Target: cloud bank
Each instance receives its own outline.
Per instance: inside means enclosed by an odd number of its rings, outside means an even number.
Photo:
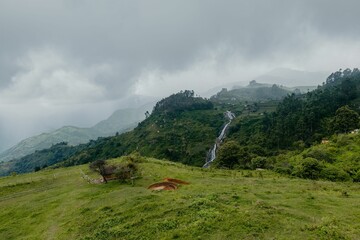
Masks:
[[[224,83],[246,81],[279,67],[292,68],[307,71],[334,71],[340,68],[360,66],[360,29],[359,0],[334,1],[328,0],[297,0],[293,1],[277,0],[230,0],[226,1],[204,0],[197,1],[135,0],[131,1],[115,0],[100,1],[92,0],[34,0],[30,1],[4,0],[0,2],[0,30],[1,34],[0,55],[0,141],[12,144],[20,138],[52,128],[68,124],[90,125],[103,118],[120,105],[124,106],[124,100],[133,94],[165,96],[181,89],[192,89],[201,92]],[[13,134],[13,129],[19,129],[20,133]],[[78,118],[78,114],[89,117]]]

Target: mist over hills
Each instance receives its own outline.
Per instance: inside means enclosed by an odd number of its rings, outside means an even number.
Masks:
[[[280,85],[284,85],[289,87],[304,86],[314,86],[321,85],[325,80],[329,73],[325,72],[311,72],[291,69],[285,68],[277,68],[269,72],[254,79],[258,82],[265,83],[271,83]]]
[[[5,162],[14,159],[23,157],[36,151],[48,148],[55,144],[62,142],[66,142],[70,145],[76,145],[88,142],[89,140],[98,138],[99,137],[105,137],[128,131],[134,128],[137,124],[139,122],[145,119],[145,112],[150,111],[155,103],[149,103],[137,108],[120,109],[114,112],[111,116],[104,120],[89,128],[83,128],[72,126],[65,126],[53,131],[34,136],[23,140],[14,146],[6,150],[0,154],[0,160]]]
[[[229,90],[236,88],[246,87],[250,81],[254,80],[259,83],[283,85],[291,89],[296,88],[303,87],[307,92],[307,89],[312,90],[318,85],[321,85],[326,78],[329,74],[325,72],[312,72],[297,70],[286,68],[276,68],[276,69],[252,79],[244,80],[220,85],[202,93],[199,95],[206,97],[210,97],[214,95],[219,92],[222,88],[226,88]]]

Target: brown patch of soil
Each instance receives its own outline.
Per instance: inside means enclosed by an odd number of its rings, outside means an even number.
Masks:
[[[177,189],[177,185],[175,183],[169,182],[162,182],[158,183],[155,183],[149,186],[148,189],[155,190],[175,190]]]

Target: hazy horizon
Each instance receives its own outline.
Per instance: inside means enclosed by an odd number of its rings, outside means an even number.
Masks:
[[[131,99],[133,95],[162,97],[183,89],[191,89],[201,93],[215,87],[234,82],[247,82],[278,68],[294,69],[309,72],[331,73],[341,68],[360,67],[360,30],[357,26],[360,17],[357,12],[360,2],[354,0],[336,1],[314,0],[284,1],[280,0],[262,1],[206,1],[106,1],[36,0],[24,2],[18,0],[0,1],[0,29],[2,36],[0,51],[0,150],[9,147],[23,138],[65,125],[90,126],[110,115],[115,109],[135,106]]]

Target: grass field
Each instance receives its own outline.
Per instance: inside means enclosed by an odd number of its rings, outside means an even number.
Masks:
[[[124,184],[114,181],[107,184],[90,184],[82,178],[81,170],[94,178],[99,176],[89,173],[88,165],[44,171],[28,174],[0,178],[0,239],[216,239],[360,239],[360,183],[338,183],[322,181],[313,181],[284,177],[268,171],[248,171],[206,170],[165,161],[147,159],[140,165],[142,177],[133,184]],[[191,182],[175,191],[154,192],[147,189],[148,185],[160,181],[166,177],[176,178]]]

